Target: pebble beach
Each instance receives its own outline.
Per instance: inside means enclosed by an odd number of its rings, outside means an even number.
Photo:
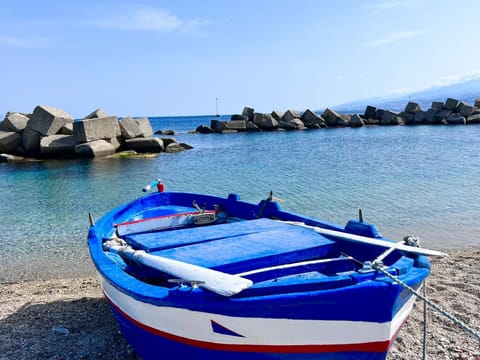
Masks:
[[[0,338],[0,359],[113,359],[123,360],[140,359],[119,333],[112,314],[95,277],[82,277],[80,278],[54,279],[0,284]],[[478,332],[480,331],[480,246],[462,249],[448,250],[449,257],[432,259],[432,275],[427,279],[426,294],[429,299]],[[480,342],[472,335],[465,331],[443,315],[430,308],[427,311],[427,359],[480,359]],[[423,302],[417,301],[411,314],[401,330],[388,356],[387,360],[422,359],[423,353],[423,329],[424,309]]]

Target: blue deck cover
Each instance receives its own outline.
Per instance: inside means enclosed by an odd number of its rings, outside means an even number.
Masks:
[[[152,254],[206,267],[230,272],[243,271],[260,267],[275,265],[271,261],[273,257],[279,258],[277,263],[295,262],[324,256],[333,246],[334,242],[312,230],[264,218],[260,219],[176,230],[175,232],[163,231],[128,236],[127,240],[132,246],[146,250]]]

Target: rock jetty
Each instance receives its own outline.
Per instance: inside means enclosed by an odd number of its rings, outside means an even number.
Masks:
[[[137,118],[127,117],[120,119],[116,116],[108,115],[103,109],[98,109],[80,120],[74,120],[69,114],[62,110],[51,106],[38,105],[31,114],[15,112],[8,112],[0,125],[0,161],[21,160],[27,158],[45,158],[86,157],[90,158],[108,156],[119,152],[128,151],[128,154],[170,152],[176,152],[192,148],[186,144],[178,144],[174,138],[165,138],[155,137],[148,117]]]
[[[245,106],[241,114],[234,114],[229,121],[224,121],[215,119],[211,120],[210,126],[200,125],[195,131],[199,133],[226,133],[252,131],[274,131],[297,130],[342,127],[357,127],[383,125],[439,125],[444,124],[457,125],[480,124],[480,98],[476,100],[474,105],[449,97],[445,102],[434,101],[429,109],[422,109],[418,103],[409,101],[402,112],[396,112],[368,105],[363,114],[344,114],[338,113],[332,109],[327,108],[320,114],[310,109],[303,112],[288,110],[286,112],[274,111],[270,113],[258,113],[252,108]]]

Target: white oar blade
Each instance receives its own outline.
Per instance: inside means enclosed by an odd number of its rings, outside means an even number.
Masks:
[[[334,237],[349,241],[378,246],[388,248],[394,248],[398,250],[405,251],[411,253],[424,255],[437,256],[444,257],[449,255],[448,254],[435,250],[428,249],[422,248],[401,244],[379,239],[371,238],[363,236],[341,232],[341,231],[332,230],[308,225],[300,222],[295,222],[285,221],[283,222],[298,226],[309,228],[320,234]]]
[[[191,264],[154,255],[148,254],[142,251],[137,251],[134,256],[135,260],[144,265],[172,275],[181,279],[190,280],[201,281],[200,287],[223,296],[231,296],[243,291],[254,283],[248,279],[214,270]]]

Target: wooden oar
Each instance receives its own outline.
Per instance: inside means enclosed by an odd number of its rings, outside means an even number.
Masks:
[[[199,266],[155,255],[149,254],[142,250],[135,250],[126,244],[121,240],[112,239],[104,243],[104,249],[119,254],[122,258],[134,261],[145,266],[152,268],[189,282],[194,281],[200,287],[220,295],[229,297],[238,293],[251,286],[254,283],[248,279]]]
[[[324,228],[313,226],[308,225],[302,222],[288,221],[281,221],[281,222],[297,226],[308,228],[320,234],[330,236],[344,240],[354,242],[394,249],[404,251],[411,253],[424,255],[435,256],[439,256],[441,257],[448,256],[448,254],[435,250],[428,249],[411,246],[399,243],[390,242],[385,240],[367,237]]]

